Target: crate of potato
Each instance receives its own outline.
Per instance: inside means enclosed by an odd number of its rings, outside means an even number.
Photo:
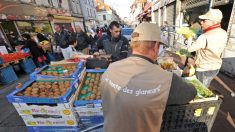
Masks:
[[[76,78],[80,77],[81,74],[84,70],[84,62],[80,61],[79,63],[60,64],[54,65],[47,65],[41,68],[30,75],[31,78],[41,79],[56,78]]]
[[[107,69],[94,70],[96,69],[87,69],[85,73],[85,77],[83,79],[79,89],[77,98],[74,103],[75,112],[79,115],[81,121],[86,127],[87,128],[92,127],[92,126],[101,124],[104,120],[103,117],[102,104],[101,106],[102,100],[101,102],[100,84],[100,80],[102,75],[105,71]]]

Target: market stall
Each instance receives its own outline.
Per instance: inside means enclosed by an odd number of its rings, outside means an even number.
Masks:
[[[17,89],[7,96],[8,100],[13,104],[17,111],[24,121],[29,131],[58,130],[79,131],[84,130],[84,131],[93,129],[97,127],[102,127],[104,120],[102,106],[100,80],[102,75],[108,66],[102,59],[95,58],[91,58],[91,56],[87,56],[82,59],[82,55],[78,59],[64,60],[60,62],[54,62],[50,65],[37,70],[32,74],[30,76],[30,80],[23,85],[19,85]],[[210,131],[222,101],[213,93],[199,82],[193,75],[188,74],[184,76],[191,76],[189,77],[183,77],[183,80],[195,87],[198,93],[195,99],[184,105],[177,105],[167,106],[163,118],[161,129],[162,132],[173,131]],[[168,50],[159,59],[159,63],[163,69],[177,73],[177,75],[182,76],[183,60],[189,54],[181,50],[179,51],[176,50],[172,51]],[[102,63],[98,65],[94,65],[93,61],[97,64]],[[87,68],[93,66],[93,69]],[[98,66],[104,66],[101,68]]]
[[[34,71],[36,67],[31,57],[30,53],[16,52],[12,53],[6,54],[0,54],[0,83],[7,84],[17,80],[18,78],[13,68],[13,66],[17,65],[22,69],[23,69],[25,73],[29,74],[33,72]]]

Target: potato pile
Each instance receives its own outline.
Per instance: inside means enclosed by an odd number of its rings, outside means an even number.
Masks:
[[[75,72],[76,70],[76,65],[74,65],[70,64],[72,65],[67,65],[55,66],[51,66],[47,69],[41,72],[40,74],[50,76],[58,76],[60,77],[65,76],[69,76]]]
[[[68,89],[70,88],[71,82],[72,81],[57,81],[53,82],[36,82],[32,83],[32,85],[28,87],[23,91],[19,93],[15,94],[18,96],[22,96],[37,97],[56,98],[61,96],[65,94]]]
[[[79,99],[84,100],[96,100],[101,99],[100,84],[101,75],[103,74],[100,73],[87,73],[87,75],[83,85]]]

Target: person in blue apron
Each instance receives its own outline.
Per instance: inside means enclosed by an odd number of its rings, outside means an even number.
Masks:
[[[122,35],[121,34],[121,27],[119,23],[115,21],[112,21],[109,26],[107,35],[103,35],[97,42],[97,47],[99,51],[100,49],[104,50],[107,55],[111,55],[112,59],[112,61],[117,61],[126,58],[128,55],[128,51],[129,43],[127,39]],[[94,54],[98,54],[97,52]]]

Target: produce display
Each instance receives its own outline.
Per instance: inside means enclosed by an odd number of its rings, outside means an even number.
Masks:
[[[196,79],[194,80],[187,80],[188,83],[192,85],[196,88],[198,94],[197,94],[196,98],[205,98],[214,97],[215,95],[201,83],[197,80]]]
[[[62,81],[56,80],[58,81],[43,81],[33,82],[31,85],[24,89],[25,90],[16,94],[18,96],[36,97],[49,98],[56,98],[61,96],[65,94],[70,87],[71,83],[71,81]]]
[[[0,55],[0,58],[2,58],[3,62],[6,63],[15,61],[26,58],[26,57],[30,56],[30,53],[15,52],[14,53],[6,54],[4,54]]]
[[[175,53],[182,56],[186,56],[191,57],[190,51],[189,53],[186,49],[181,49]]]
[[[78,98],[80,100],[96,100],[101,99],[100,85],[100,81],[102,73],[87,73],[86,75],[86,79],[85,77],[83,85],[81,91],[81,92]]]
[[[68,76],[72,74],[76,71],[76,64],[70,64],[66,65],[52,66],[50,66],[44,70],[39,73],[42,75],[53,76],[57,76],[61,77],[64,76]]]
[[[50,51],[51,50],[51,46],[49,41],[43,40],[45,41],[40,42],[40,45],[45,52],[49,50]]]
[[[177,66],[178,68],[177,64],[174,63],[173,58],[169,57],[161,57],[163,58],[159,58],[158,61],[158,62],[163,69],[166,70],[170,71],[175,70],[177,70]]]

